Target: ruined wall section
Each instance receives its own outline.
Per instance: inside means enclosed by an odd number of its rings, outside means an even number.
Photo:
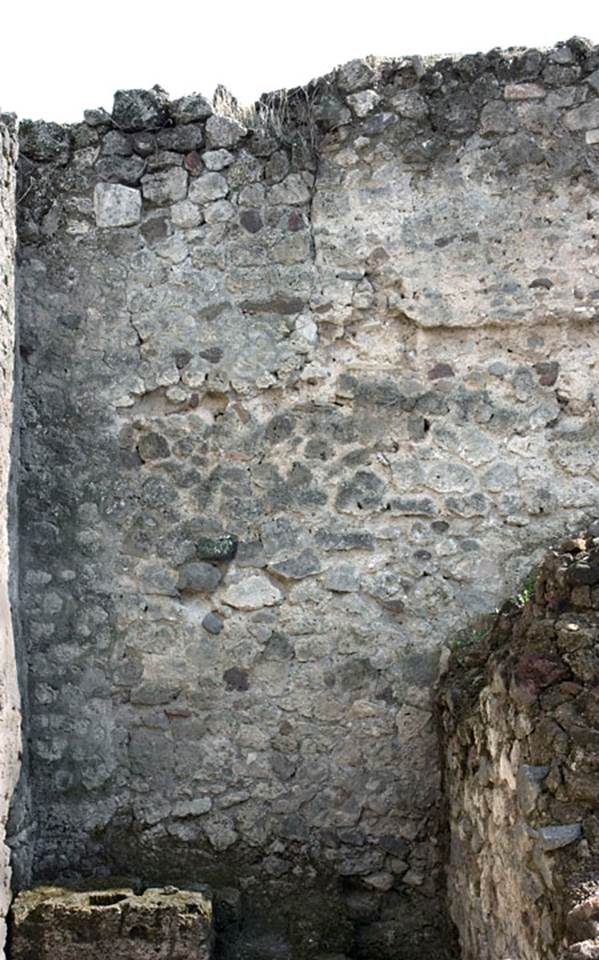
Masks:
[[[451,838],[448,890],[452,917],[460,933],[463,960],[489,960],[513,956],[528,960],[568,960],[599,955],[599,823],[596,800],[599,777],[597,758],[598,727],[599,525],[596,521],[585,535],[571,539],[549,555],[536,578],[532,597],[524,606],[506,605],[485,640],[471,636],[471,644],[455,651],[442,686],[441,704],[445,731],[444,755]]]
[[[5,842],[11,797],[18,778],[21,745],[20,724],[20,709],[9,591],[9,486],[11,438],[12,434],[14,342],[15,327],[14,296],[15,243],[16,239],[15,200],[17,149],[16,126],[14,117],[0,114],[0,956],[5,956],[3,951],[6,933],[5,918],[9,907],[11,873],[9,848]]]
[[[440,61],[354,62],[305,89],[267,98],[255,114],[228,116],[198,95],[170,103],[160,89],[118,93],[112,115],[91,110],[79,126],[22,123],[21,309],[24,398],[21,506],[23,610],[29,647],[34,790],[38,821],[37,876],[129,869],[149,878],[236,883],[249,895],[277,889],[279,934],[312,949],[404,958],[443,955],[437,749],[431,694],[444,641],[458,626],[510,594],[544,545],[594,512],[599,492],[597,406],[599,52],[578,40],[545,53],[525,51]],[[337,892],[315,897],[308,910],[307,890],[326,879]],[[310,936],[296,914],[312,914]]]

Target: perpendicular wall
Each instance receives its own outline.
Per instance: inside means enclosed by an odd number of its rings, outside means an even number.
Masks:
[[[9,591],[9,557],[13,557],[13,550],[9,551],[9,527],[12,534],[12,512],[9,520],[9,504],[14,492],[11,488],[11,443],[13,420],[13,383],[15,316],[15,256],[16,226],[15,222],[17,142],[15,117],[0,114],[0,956],[4,957],[4,947],[6,935],[6,917],[10,901],[10,887],[11,877],[10,854],[6,836],[11,798],[19,776],[21,749],[20,703]]]
[[[269,98],[252,114],[193,95],[171,103],[161,89],[117,93],[113,114],[90,110],[79,125],[21,124],[20,318],[24,385],[21,474],[22,615],[29,656],[32,779],[37,826],[36,876],[121,872],[173,882],[199,880],[243,891],[246,914],[243,936],[259,953],[268,934],[297,955],[348,950],[362,957],[438,957],[449,948],[443,924],[442,811],[432,689],[448,641],[458,627],[510,594],[549,541],[595,512],[599,492],[597,410],[599,52],[581,40],[547,51],[515,51],[449,60],[354,61],[308,88]],[[276,892],[278,910],[259,911]]]

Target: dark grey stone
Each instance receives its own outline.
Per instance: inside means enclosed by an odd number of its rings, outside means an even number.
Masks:
[[[217,538],[201,537],[196,540],[196,554],[198,558],[202,560],[215,562],[232,560],[236,555],[238,547],[238,541],[236,537],[232,535]]]
[[[180,569],[178,584],[180,591],[212,593],[218,586],[222,577],[220,571],[215,567],[208,563],[200,562],[191,562],[186,564]]]
[[[220,634],[224,626],[223,620],[216,614],[212,612],[208,612],[202,621],[202,625],[207,632],[214,635]]]
[[[161,127],[166,122],[168,115],[168,102],[166,93],[156,86],[151,90],[134,89],[117,91],[114,98],[112,117],[114,123],[118,128],[128,131],[134,131]]]

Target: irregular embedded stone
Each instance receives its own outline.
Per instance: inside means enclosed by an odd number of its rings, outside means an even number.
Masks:
[[[294,648],[289,638],[277,631],[273,631],[270,635],[265,645],[262,655],[265,659],[269,659],[283,661],[291,660],[294,656]]]
[[[171,116],[176,123],[186,124],[204,120],[210,117],[214,112],[210,101],[200,94],[190,94],[182,97],[172,102],[170,106]]]
[[[454,377],[455,373],[451,364],[441,362],[436,364],[429,370],[427,375],[430,380],[442,379],[443,378]]]
[[[70,147],[68,132],[65,128],[55,123],[50,123],[43,121],[35,121],[25,120],[20,123],[19,132],[20,151],[25,155],[42,162],[53,161],[66,163],[69,157]]]
[[[205,151],[202,156],[202,160],[207,170],[212,171],[219,171],[229,166],[235,159],[234,154],[225,149],[217,149],[215,150]]]
[[[482,136],[501,135],[514,132],[518,126],[518,119],[513,110],[508,104],[500,101],[492,101],[485,105],[482,111],[480,119],[480,130]]]
[[[213,635],[217,635],[220,634],[224,626],[224,622],[218,615],[213,612],[208,612],[202,620],[202,625],[207,632]]]
[[[500,142],[500,150],[503,157],[508,166],[515,169],[522,166],[542,163],[545,159],[545,155],[541,147],[535,138],[523,132],[519,132],[512,135],[504,137]]]
[[[258,210],[252,209],[241,211],[240,218],[240,222],[246,231],[253,234],[258,233],[264,226],[261,216]]]
[[[380,95],[374,90],[365,90],[352,94],[347,97],[347,101],[353,112],[360,118],[367,116],[380,102]]]
[[[320,562],[316,553],[312,550],[306,549],[300,555],[285,560],[272,563],[268,565],[268,569],[277,574],[283,577],[293,579],[302,579],[305,577],[312,576],[320,571]]]
[[[154,134],[145,132],[139,132],[131,135],[131,141],[134,151],[145,159],[155,153],[156,149],[156,139]]]
[[[269,194],[269,203],[279,205],[290,205],[303,204],[309,202],[310,198],[310,191],[300,174],[292,173],[287,176],[283,181],[274,185]]]
[[[582,827],[580,823],[572,823],[574,824],[553,825],[540,828],[539,832],[542,848],[547,851],[552,851],[566,846],[580,839],[582,835]]]
[[[355,473],[352,479],[342,481],[339,486],[335,503],[338,510],[346,512],[371,511],[381,509],[383,492],[385,488],[384,480],[369,470],[360,470]]]
[[[596,938],[576,942],[568,947],[564,955],[564,960],[599,960],[599,943]]]
[[[169,456],[170,450],[167,440],[164,436],[155,432],[149,432],[141,436],[137,445],[137,450],[143,462],[155,460],[163,459]]]
[[[362,59],[355,59],[348,62],[339,68],[337,72],[337,84],[341,90],[348,93],[352,93],[370,86],[374,77],[374,71],[367,61]]]
[[[565,125],[572,131],[583,131],[599,128],[599,98],[589,101],[576,108],[569,111],[565,114],[564,121]]]
[[[407,119],[420,121],[426,119],[429,113],[429,107],[425,98],[415,90],[401,90],[393,96],[391,103],[395,112]]]
[[[348,564],[339,564],[339,565],[328,569],[324,575],[323,581],[326,588],[335,592],[351,592],[359,590],[360,584],[360,576],[356,568]]]
[[[222,576],[221,572],[215,567],[208,563],[199,561],[193,561],[184,565],[180,570],[178,584],[179,589],[183,591],[212,593],[220,583]]]
[[[198,204],[203,204],[223,198],[228,194],[229,188],[225,177],[220,174],[215,172],[211,172],[202,175],[194,180],[191,184],[189,192],[189,198],[191,202]]]
[[[320,127],[326,131],[332,131],[344,125],[351,123],[352,117],[351,112],[346,105],[340,98],[333,94],[323,94],[316,101],[312,107],[312,115],[313,119]]]
[[[221,199],[207,204],[203,207],[203,211],[205,220],[207,224],[218,223],[224,223],[229,222],[236,218],[236,208],[232,203],[225,199]]]
[[[171,208],[171,215],[173,224],[180,227],[187,228],[193,228],[198,226],[202,223],[204,219],[202,211],[193,203],[189,200],[183,200],[175,203]]]
[[[236,555],[238,547],[238,541],[236,537],[232,535],[225,535],[227,536],[217,538],[201,537],[196,540],[196,555],[202,560],[214,562],[232,560]]]
[[[553,386],[557,380],[559,372],[559,363],[555,361],[545,361],[534,364],[534,368],[539,377],[539,383],[543,386]]]
[[[39,887],[19,893],[12,906],[12,936],[11,951],[15,960],[70,960],[81,953],[83,942],[88,960],[103,960],[107,957],[122,960],[209,960],[212,955],[213,934],[211,897],[207,892],[187,891],[174,888],[150,888],[140,895],[125,887],[105,888],[83,892],[57,887]]]
[[[398,514],[408,516],[422,516],[431,517],[435,515],[437,511],[436,505],[432,499],[428,497],[406,497],[394,497],[389,500],[388,507],[393,514]]]
[[[518,84],[507,84],[504,90],[504,96],[506,100],[522,101],[523,100],[540,99],[546,96],[545,88],[541,84],[535,83],[520,83]]]
[[[240,304],[241,309],[245,312],[251,314],[280,314],[286,316],[290,316],[301,313],[305,305],[305,301],[299,298],[291,297],[287,297],[275,294],[272,299],[264,300],[243,300]]]
[[[161,126],[166,122],[168,115],[168,102],[166,93],[157,86],[150,90],[135,89],[127,90],[120,90],[115,93],[112,114],[112,119],[116,126],[123,130],[133,131],[156,128]]]
[[[568,578],[570,583],[575,584],[594,586],[599,583],[599,564],[589,562],[586,558],[577,561],[568,568]]]
[[[173,814],[175,817],[182,818],[199,816],[210,811],[213,805],[210,797],[198,797],[191,800],[179,801],[173,806]]]
[[[229,117],[218,115],[212,115],[208,120],[206,124],[206,137],[207,143],[210,148],[235,148],[240,141],[247,135],[247,129],[239,122]]]
[[[522,812],[526,815],[530,814],[535,808],[541,789],[541,785],[543,781],[547,776],[550,768],[545,765],[536,765],[522,764],[518,769],[517,785],[518,799]]]
[[[157,205],[172,203],[185,199],[187,192],[188,175],[180,166],[146,175],[142,179],[142,190],[144,198]]]
[[[222,596],[222,601],[229,606],[242,610],[250,610],[259,609],[266,606],[272,606],[280,602],[283,596],[280,590],[265,576],[259,574],[248,577],[228,586]]]
[[[325,551],[347,551],[354,550],[375,551],[376,539],[373,533],[369,531],[351,530],[345,530],[332,527],[330,528],[321,528],[316,531],[315,538],[316,543]]]
[[[585,135],[585,142],[589,145],[593,146],[599,144],[599,129],[595,129],[591,130],[588,130]]]
[[[126,135],[118,131],[110,131],[103,137],[101,151],[103,154],[112,155],[129,156],[133,151],[133,147],[130,138]]]
[[[385,871],[381,871],[376,873],[367,875],[363,877],[363,881],[367,886],[383,892],[389,891],[394,886],[394,877],[392,873]]]
[[[118,183],[129,186],[138,186],[146,168],[143,158],[136,156],[123,157],[114,154],[113,156],[101,156],[95,164],[95,170],[98,176],[106,181]]]
[[[587,898],[580,903],[576,904],[568,913],[566,920],[567,929],[571,940],[581,941],[590,938],[599,938],[599,897],[595,895]]]
[[[228,689],[243,692],[248,690],[250,685],[247,670],[236,666],[234,666],[226,670],[223,675],[223,678]]]
[[[104,126],[109,124],[111,120],[110,114],[103,108],[92,109],[84,110],[84,119],[87,124],[92,127]]]
[[[102,227],[132,226],[140,222],[142,202],[139,190],[118,184],[106,183],[98,183],[94,191],[94,207],[97,226]]]
[[[187,153],[199,149],[203,143],[203,129],[201,125],[197,124],[185,124],[176,126],[164,128],[158,131],[156,138],[156,142],[159,148],[166,151],[170,151]]]

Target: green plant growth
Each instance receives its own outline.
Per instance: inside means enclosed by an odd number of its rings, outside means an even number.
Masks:
[[[537,571],[534,567],[527,575],[519,586],[515,599],[517,606],[524,607],[533,596],[537,577]]]
[[[462,663],[470,655],[483,645],[490,635],[492,631],[498,610],[481,615],[450,638],[448,645],[455,662]]]

